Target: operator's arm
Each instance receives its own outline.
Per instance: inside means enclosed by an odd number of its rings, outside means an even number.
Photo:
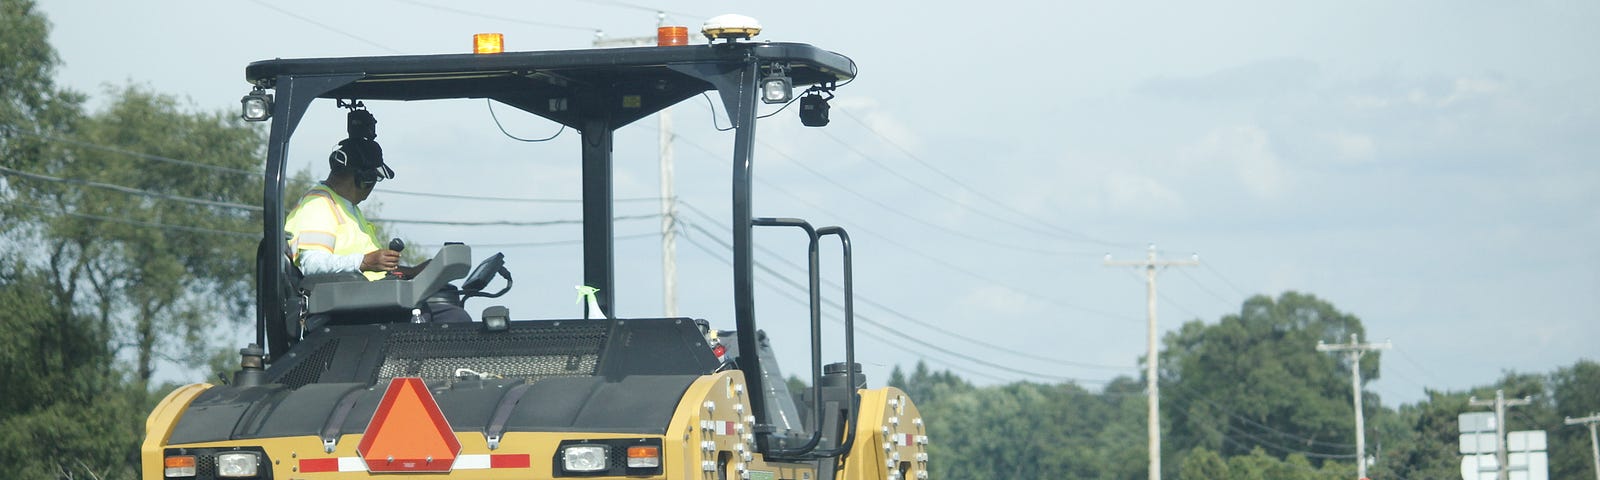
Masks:
[[[360,271],[365,254],[335,255],[330,252],[319,249],[300,249],[297,253],[296,259],[303,274],[310,276],[314,275],[338,273],[352,273]]]

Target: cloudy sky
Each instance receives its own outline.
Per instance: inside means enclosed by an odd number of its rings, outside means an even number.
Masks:
[[[1492,382],[1505,371],[1546,372],[1600,354],[1600,95],[1600,62],[1585,51],[1600,43],[1600,3],[1578,1],[1132,2],[858,2],[847,4],[569,0],[449,3],[436,0],[131,2],[42,0],[62,60],[61,83],[103,99],[105,87],[134,83],[179,96],[198,110],[237,109],[245,64],[261,59],[466,52],[473,32],[503,32],[510,50],[587,48],[598,30],[613,38],[653,34],[657,10],[692,30],[713,14],[742,13],[761,20],[764,40],[806,42],[850,56],[860,65],[860,79],[839,91],[830,128],[804,129],[788,111],[763,121],[756,156],[757,216],[795,216],[848,228],[854,238],[858,317],[889,329],[863,324],[858,350],[876,385],[892,366],[924,361],[985,384],[1023,379],[1096,382],[1136,372],[1145,347],[1144,284],[1135,269],[1105,267],[1102,259],[1139,260],[1152,242],[1164,259],[1201,258],[1201,266],[1168,269],[1159,276],[1161,330],[1195,319],[1215,322],[1253,294],[1308,291],[1361,318],[1372,341],[1391,340],[1380,379],[1368,385],[1390,405],[1422,398],[1424,388],[1457,389]],[[380,186],[374,217],[417,220],[576,219],[575,204],[452,200],[403,192],[577,199],[578,135],[568,131],[548,143],[520,143],[500,135],[483,101],[370,105],[396,179]],[[731,134],[716,132],[708,103],[698,97],[671,109],[681,232],[677,251],[680,313],[732,328],[731,273],[726,263]],[[577,238],[576,227],[502,228],[401,225],[397,229],[416,244],[471,242],[478,256],[503,250],[519,283],[503,302],[518,319],[580,316],[572,287],[582,281],[578,246],[548,243]],[[644,200],[619,203],[618,240],[618,314],[632,318],[662,313],[658,203]],[[757,317],[776,338],[786,371],[803,374],[805,314],[786,284],[759,270]],[[617,133],[618,198],[658,198],[657,121],[648,118]],[[293,164],[321,177],[328,148],[342,136],[342,113],[327,103],[306,117],[291,149]],[[794,278],[804,250],[788,231],[759,232],[759,262]],[[507,130],[522,137],[548,137],[557,126],[503,106],[495,111]]]

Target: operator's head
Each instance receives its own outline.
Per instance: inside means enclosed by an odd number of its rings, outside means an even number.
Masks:
[[[394,171],[384,164],[381,146],[373,140],[361,138],[348,138],[339,142],[338,146],[329,156],[330,178],[343,176],[347,176],[353,180],[353,184],[362,194],[360,199],[353,198],[349,199],[358,202],[365,199],[365,194],[370,192],[378,181],[394,178]]]

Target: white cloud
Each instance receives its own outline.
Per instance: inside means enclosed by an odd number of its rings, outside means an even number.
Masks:
[[[1117,171],[1107,173],[1102,184],[1103,193],[1105,197],[1105,205],[1113,212],[1129,212],[1146,213],[1163,212],[1169,214],[1181,213],[1184,203],[1180,194],[1157,179],[1135,173]]]
[[[988,314],[1011,315],[1023,315],[1037,313],[1037,308],[1032,305],[1029,296],[1001,285],[986,285],[973,290],[969,291],[960,299],[960,306],[975,312],[984,312]]]
[[[1268,133],[1257,125],[1215,128],[1196,144],[1180,149],[1179,155],[1189,167],[1231,173],[1254,195],[1261,198],[1275,197],[1287,188],[1288,179],[1279,159],[1272,147]]]
[[[1355,163],[1373,160],[1376,149],[1376,143],[1372,136],[1358,133],[1336,131],[1334,132],[1324,132],[1318,135],[1332,153],[1336,154],[1337,158]]]

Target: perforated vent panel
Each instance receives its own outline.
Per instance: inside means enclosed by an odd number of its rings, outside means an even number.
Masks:
[[[288,373],[281,378],[279,382],[293,389],[309,384],[318,382],[323,372],[329,368],[329,364],[339,343],[339,338],[330,338],[312,352],[308,358],[298,364]]]
[[[413,376],[428,379],[454,379],[457,369],[468,369],[484,374],[535,381],[549,377],[591,376],[596,374],[600,351],[607,337],[607,324],[600,322],[579,322],[570,324],[526,326],[495,335],[481,335],[471,331],[444,331],[440,330],[396,332],[385,342],[383,361],[374,378],[375,383],[402,376]]]

